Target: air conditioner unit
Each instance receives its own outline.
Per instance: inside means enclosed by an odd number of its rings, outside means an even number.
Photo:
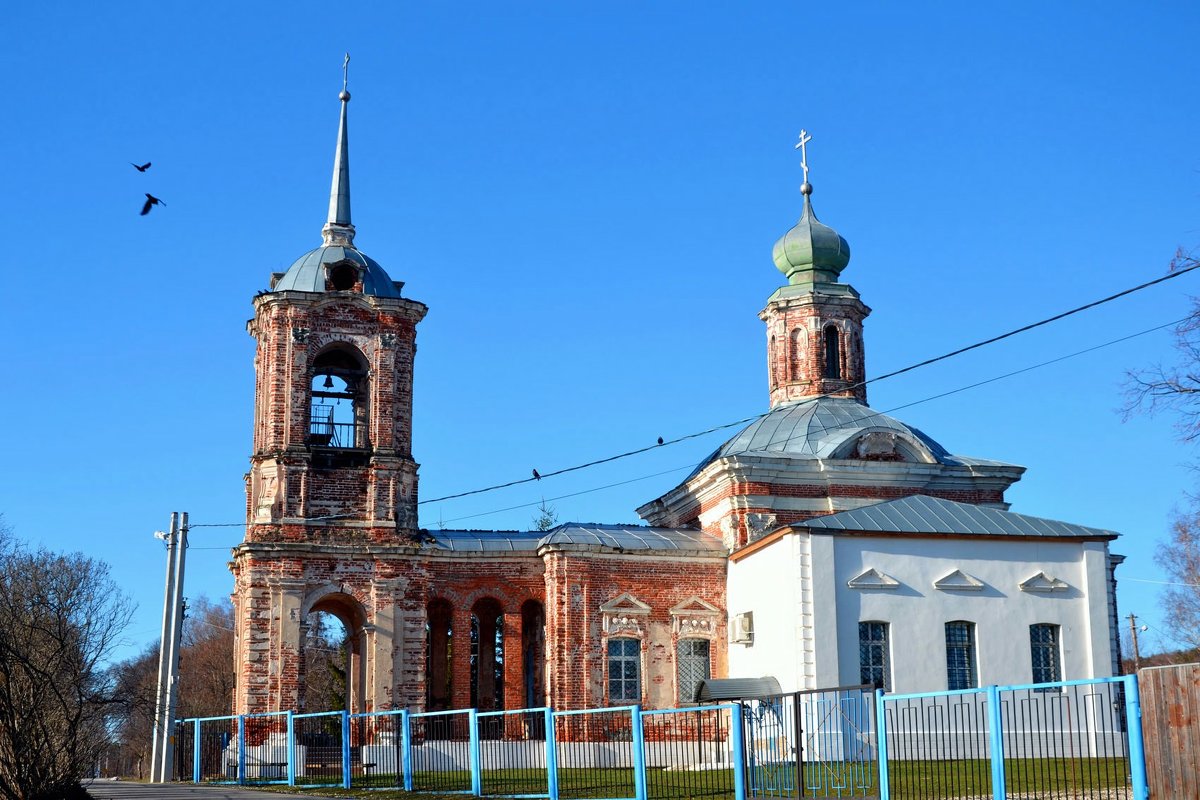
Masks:
[[[752,612],[739,613],[732,618],[731,631],[731,642],[733,643],[749,645],[753,643],[753,616]]]

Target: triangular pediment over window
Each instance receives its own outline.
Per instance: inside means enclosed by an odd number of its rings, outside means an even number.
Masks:
[[[601,611],[606,613],[627,615],[631,614],[640,615],[648,615],[651,611],[650,606],[638,600],[629,593],[623,593],[616,598],[601,605]]]
[[[941,590],[964,591],[981,591],[984,587],[983,582],[965,573],[961,570],[956,570],[935,581],[933,585],[937,589]]]
[[[893,590],[899,587],[899,581],[875,568],[871,568],[850,579],[847,583],[848,588],[868,590]]]
[[[1069,585],[1063,580],[1049,576],[1044,571],[1040,571],[1019,584],[1019,588],[1024,592],[1046,593],[1066,591]]]
[[[697,597],[694,596],[672,607],[668,612],[672,615],[698,615],[719,614],[720,610],[714,606]]]

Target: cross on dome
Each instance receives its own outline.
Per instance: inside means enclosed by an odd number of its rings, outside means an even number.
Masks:
[[[794,149],[800,149],[802,156],[801,165],[804,175],[804,180],[801,189],[802,193],[807,195],[811,194],[812,188],[808,179],[809,167],[807,163],[806,145],[812,138],[805,129],[802,129],[799,135],[799,139]]]

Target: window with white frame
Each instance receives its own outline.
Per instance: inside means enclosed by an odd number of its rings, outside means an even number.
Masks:
[[[710,640],[697,638],[679,639],[677,650],[678,701],[682,705],[695,702],[695,693],[701,682],[711,678],[710,659]]]
[[[1062,675],[1059,636],[1059,626],[1052,624],[1032,624],[1030,628],[1030,638],[1032,673],[1033,683],[1048,683],[1062,681]]]
[[[888,623],[876,621],[859,622],[860,683],[869,684],[887,691],[891,690],[890,674],[889,631]]]
[[[640,640],[629,638],[616,638],[608,640],[608,691],[610,703],[639,703],[641,699],[640,680]]]
[[[977,688],[978,680],[976,654],[975,627],[973,623],[966,621],[953,621],[945,623],[947,676],[947,689],[954,690]]]

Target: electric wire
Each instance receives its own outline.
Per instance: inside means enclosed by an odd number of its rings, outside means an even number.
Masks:
[[[1113,301],[1150,287],[1179,277],[1200,267],[1198,263],[1100,299],[1038,321],[949,352],[848,386],[839,392],[849,391],[912,371],[983,347]],[[622,459],[740,425],[750,423],[765,416],[769,411],[732,422],[712,427],[702,431],[667,440],[662,443],[643,447],[529,477],[418,501],[418,505],[432,503],[490,492],[565,474]],[[824,393],[811,399],[815,400],[830,396]]]
[[[831,428],[821,424],[822,433],[827,433],[839,428],[848,426],[871,419],[872,416],[880,416],[890,414],[897,411],[953,395],[982,386],[990,384],[1028,372],[1079,356],[1117,344],[1158,331],[1183,323],[1188,318],[1183,318],[1154,326],[1147,329],[1123,336],[1079,350],[1025,367],[970,384],[922,398],[881,411],[864,407],[866,413]],[[507,511],[514,511],[538,505],[542,503],[553,503],[553,501],[569,499],[596,492],[601,492],[615,487],[628,485],[634,483],[692,468],[694,464],[689,463],[647,475],[643,475],[620,481],[565,494],[561,494],[556,497],[542,499],[496,509],[485,511],[439,521],[439,530],[445,523],[463,521],[463,519],[471,519],[490,516]],[[229,522],[227,523],[195,523],[187,526],[189,528],[245,528],[246,522]],[[739,424],[733,421],[730,425],[713,427],[704,432],[688,434],[688,437],[681,437],[670,441],[682,441],[689,438],[696,438],[707,433],[712,433],[721,429]],[[350,517],[354,515],[332,515],[324,517],[311,517],[312,521],[322,521],[322,519],[338,519],[346,517]],[[747,422],[757,420],[771,412],[769,411],[749,417],[739,422]],[[789,437],[778,441],[772,441],[771,445],[785,445],[795,437]],[[429,503],[461,497],[461,495],[449,495],[449,497],[428,500]],[[654,445],[649,447],[643,447],[639,452],[658,449],[661,445]],[[803,402],[808,403],[827,396],[823,395],[811,398]],[[197,547],[193,549],[228,549],[223,547]],[[730,452],[730,455],[737,455],[747,451]],[[1126,578],[1129,582],[1134,578]]]

